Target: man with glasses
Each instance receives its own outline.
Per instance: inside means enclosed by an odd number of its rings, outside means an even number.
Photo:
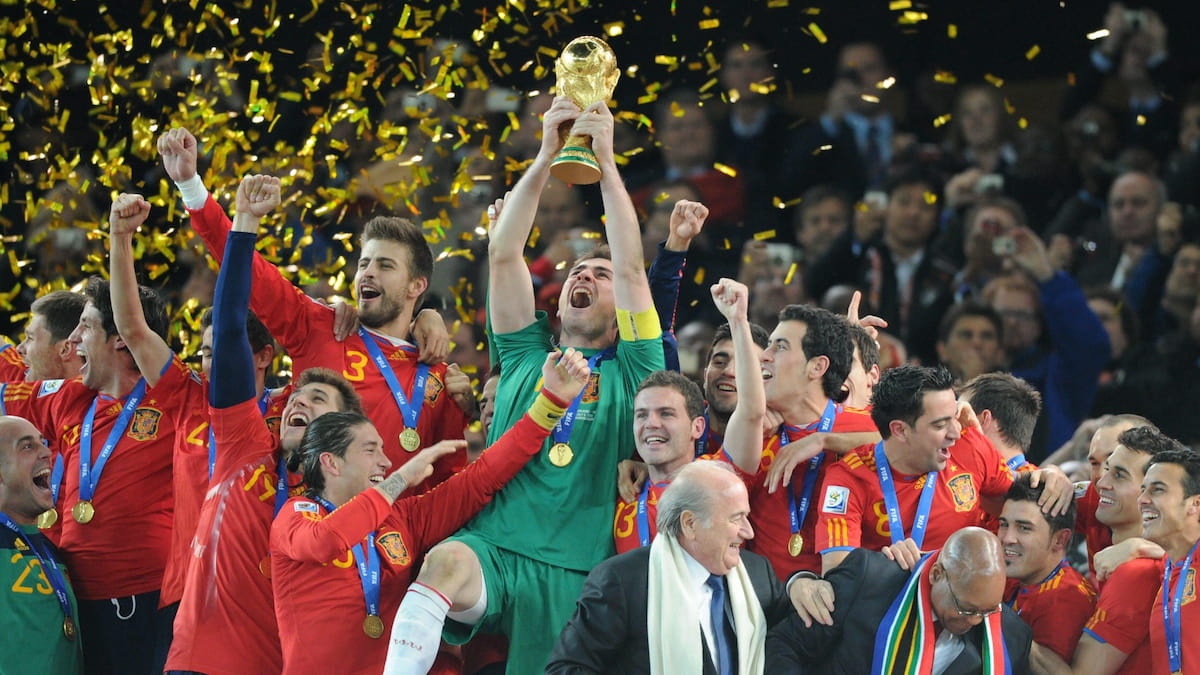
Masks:
[[[792,617],[768,634],[766,672],[796,672],[803,666],[805,671],[871,673],[916,672],[941,674],[1027,672],[1032,632],[1003,601],[1005,570],[999,539],[986,530],[970,526],[950,535],[943,550],[926,555],[910,573],[881,553],[857,548],[827,577],[838,599],[831,626],[815,622],[807,628],[800,616]]]

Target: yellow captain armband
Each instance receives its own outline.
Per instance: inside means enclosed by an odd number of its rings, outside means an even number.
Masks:
[[[662,333],[657,313],[652,305],[650,308],[635,314],[627,310],[617,309],[616,314],[620,340],[628,341],[646,340],[660,338]]]
[[[544,429],[552,429],[565,414],[566,406],[553,401],[545,392],[540,392],[527,413],[533,421]]]

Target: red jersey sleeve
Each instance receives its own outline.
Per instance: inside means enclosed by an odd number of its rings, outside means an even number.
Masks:
[[[209,408],[217,449],[212,484],[221,483],[237,475],[249,465],[260,462],[278,446],[278,437],[269,429],[268,424],[258,409],[257,399],[251,399],[227,408]]]
[[[251,308],[273,336],[295,360],[305,360],[308,355],[305,347],[311,344],[314,325],[323,320],[327,323],[332,323],[333,309],[312,300],[283,276],[277,267],[255,252],[252,272],[253,286],[251,297]],[[203,208],[190,212],[195,231],[201,236],[213,257],[221,262],[231,222],[221,207],[210,195]]]
[[[1053,651],[1067,663],[1071,662],[1082,631],[1095,611],[1096,593],[1089,582],[1073,570],[1066,570],[1057,578],[1034,591],[1042,596],[1032,603],[1031,611],[1021,611],[1020,615],[1031,627],[1035,641]]]
[[[10,343],[6,343],[0,346],[0,381],[19,381],[24,379],[26,375],[27,369],[17,349]]]
[[[1013,476],[1001,455],[983,433],[976,426],[965,429],[959,442],[967,445],[976,459],[978,474],[980,478],[980,493],[984,500],[998,500],[1001,504],[1013,482]]]
[[[28,420],[52,443],[59,443],[58,447],[61,452],[77,437],[80,419],[96,393],[83,386],[79,377],[68,380],[46,380],[29,383],[21,381],[0,384],[2,403],[0,413],[22,417]],[[60,412],[76,409],[74,423],[68,423],[65,416],[63,424],[59,424]],[[73,427],[72,438],[63,438]]]
[[[1128,655],[1132,654],[1148,640],[1150,615],[1161,580],[1160,562],[1156,560],[1140,559],[1125,563],[1116,569],[1102,588],[1095,609],[1084,630],[1096,639],[1109,644]]]
[[[386,520],[391,510],[386,498],[375,489],[368,489],[337,509],[332,514],[322,515],[322,510],[315,502],[303,497],[295,498],[285,504],[272,526],[270,542],[272,554],[278,553],[288,559],[300,562],[325,563],[341,555],[360,542]]]
[[[822,554],[842,550],[850,550],[859,546],[861,542],[862,522],[865,512],[869,509],[870,498],[865,487],[855,474],[857,469],[863,466],[862,457],[857,451],[845,456],[827,469],[821,491],[817,494],[819,508],[815,534],[817,551]]]
[[[520,471],[531,457],[539,452],[549,432],[526,415],[507,431],[474,462],[427,493],[400,500],[394,517],[402,519],[413,533],[416,550],[421,554],[456,531],[488,503],[496,491],[500,489]]]

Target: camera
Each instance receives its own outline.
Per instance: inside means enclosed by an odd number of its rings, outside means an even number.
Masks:
[[[998,193],[1003,191],[1004,185],[1004,176],[1001,174],[984,174],[978,179],[974,187],[976,193],[982,194],[989,193]]]
[[[1017,244],[1014,238],[1008,235],[1001,235],[994,238],[992,244],[992,248],[993,254],[999,257],[1007,257],[1017,253]]]

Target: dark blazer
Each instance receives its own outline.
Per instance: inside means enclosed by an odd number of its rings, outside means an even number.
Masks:
[[[909,573],[880,553],[856,548],[827,578],[834,588],[834,626],[815,625],[807,630],[797,615],[779,625],[768,634],[766,673],[843,673],[857,675],[870,672],[873,656],[875,634],[888,609],[909,578]],[[1007,607],[1003,606],[1002,629],[1013,675],[1029,673],[1028,659],[1032,635],[1030,628]],[[984,632],[982,624],[967,632],[965,648],[944,675],[963,675],[980,672]]]
[[[620,673],[624,675],[650,672],[647,630],[647,604],[649,547],[643,547],[608,559],[596,566],[586,579],[574,614],[562,631],[550,658],[545,673]],[[765,558],[743,550],[741,556],[767,620],[768,626],[776,625],[795,611],[784,587]],[[717,675],[704,643],[704,675]],[[726,599],[726,614],[732,626],[731,607]]]

